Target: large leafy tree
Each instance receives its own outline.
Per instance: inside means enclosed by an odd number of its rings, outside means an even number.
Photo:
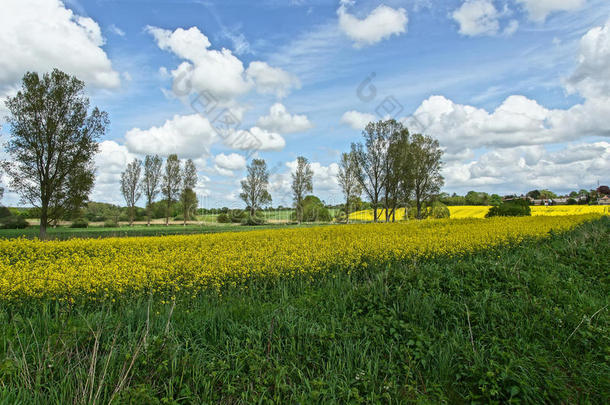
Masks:
[[[379,207],[385,180],[387,151],[388,147],[387,125],[382,121],[368,123],[363,132],[364,144],[360,143],[352,144],[352,152],[356,158],[358,165],[358,177],[360,184],[366,195],[369,199],[374,212],[374,221],[377,222],[378,218],[377,211]]]
[[[6,103],[9,113],[7,119],[10,129],[10,138],[5,147],[11,160],[3,163],[3,167],[10,178],[10,188],[20,195],[22,203],[30,204],[40,209],[40,238],[45,239],[47,226],[68,213],[75,212],[85,203],[94,184],[95,174],[93,159],[99,148],[97,140],[104,134],[109,123],[108,114],[96,108],[89,110],[90,104],[85,94],[85,82],[56,69],[40,77],[36,72],[29,72],[24,75],[21,88],[15,96],[7,99]]]
[[[160,190],[159,189],[161,181],[162,159],[157,155],[153,156],[147,155],[144,161],[144,172],[142,182],[142,188],[146,198],[147,224],[149,227],[152,214],[152,205]]]
[[[165,170],[163,177],[161,190],[166,202],[165,226],[169,225],[169,219],[171,212],[172,205],[176,202],[181,189],[181,164],[176,154],[170,154],[166,161]]]
[[[422,217],[422,208],[424,204],[430,202],[434,196],[438,194],[444,183],[444,179],[440,173],[442,166],[442,150],[440,149],[439,142],[431,137],[419,134],[413,134],[409,146],[409,152],[408,163],[406,167],[409,172],[407,175],[410,179],[412,191],[416,206],[418,219]]]
[[[246,204],[251,216],[255,215],[257,209],[259,209],[263,206],[272,202],[271,194],[267,191],[269,180],[269,174],[266,163],[263,159],[253,159],[251,163],[247,168],[248,173],[246,179],[241,181],[242,193],[240,193],[240,197]]]
[[[188,159],[185,164],[182,174],[182,189],[180,199],[183,211],[183,224],[186,225],[186,223],[190,218],[190,214],[197,208],[197,199],[194,191],[197,181],[197,172],[196,167],[192,159]]]
[[[135,160],[128,164],[126,170],[121,175],[121,191],[127,205],[129,212],[129,225],[132,226],[135,214],[135,209],[137,201],[141,198],[141,190],[140,181],[142,166],[142,161],[138,159],[133,159]]]
[[[292,176],[292,188],[296,211],[296,217],[299,224],[303,219],[303,200],[306,194],[313,192],[313,172],[310,164],[305,157],[299,156],[297,159],[297,166],[295,172],[291,174]]]
[[[349,223],[349,219],[350,209],[353,201],[361,195],[362,191],[359,180],[358,173],[358,167],[357,158],[353,152],[348,153],[342,153],[339,165],[339,170],[337,178],[340,187],[345,197],[346,204],[345,205],[346,223]]]

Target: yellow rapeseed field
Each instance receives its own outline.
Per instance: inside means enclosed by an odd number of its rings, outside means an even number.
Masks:
[[[413,221],[391,224],[355,224],[202,235],[93,239],[73,239],[68,241],[0,240],[0,302],[36,299],[82,300],[106,300],[149,293],[162,293],[169,297],[179,293],[195,294],[202,289],[215,289],[240,284],[251,278],[288,278],[296,276],[314,277],[318,274],[333,271],[353,272],[373,264],[408,258],[469,252],[530,237],[543,237],[551,230],[564,231],[599,215],[569,216]]]
[[[531,206],[532,216],[556,216],[593,214],[610,215],[610,207],[599,205],[560,205],[556,206]],[[491,206],[448,206],[452,219],[477,218],[484,218]],[[373,210],[364,210],[350,214],[350,219],[364,221],[373,221]],[[396,212],[396,219],[400,220],[404,218],[405,208],[399,208]],[[385,221],[385,210],[378,210],[378,217]]]

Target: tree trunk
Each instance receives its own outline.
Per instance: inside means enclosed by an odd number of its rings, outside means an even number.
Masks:
[[[374,213],[374,222],[377,222],[377,206],[375,205],[373,209]]]
[[[151,209],[150,204],[151,206],[150,202],[147,206],[147,226],[150,227],[151,217]]]
[[[166,220],[165,225],[168,226],[169,224],[169,218],[170,214],[171,204],[168,199],[168,203],[166,209]]]
[[[349,215],[350,211],[349,206],[349,197],[346,202],[346,224],[349,224]]]
[[[418,197],[416,202],[417,208],[417,219],[421,219],[421,202],[419,198]]]
[[[134,209],[133,207],[129,207],[129,226],[131,227],[133,226],[134,214]]]
[[[39,239],[41,240],[45,240],[46,238],[47,221],[48,221],[47,209],[48,208],[45,207],[41,208],[40,226],[39,233]]]

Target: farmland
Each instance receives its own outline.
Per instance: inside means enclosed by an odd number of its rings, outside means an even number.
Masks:
[[[5,240],[0,243],[2,300],[0,318],[5,325],[0,336],[2,385],[0,391],[5,401],[27,403],[72,402],[161,403],[251,402],[265,400],[277,402],[507,402],[600,403],[609,393],[607,352],[610,321],[607,313],[610,224],[608,218],[594,215],[414,221],[396,224],[369,224],[150,238],[75,239],[68,241]]]

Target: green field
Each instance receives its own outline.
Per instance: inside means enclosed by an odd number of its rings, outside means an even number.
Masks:
[[[339,271],[313,280],[256,281],[245,288],[178,298],[175,305],[154,299],[103,306],[62,307],[56,304],[0,309],[0,398],[2,403],[72,403],[76,402],[169,404],[194,403],[604,403],[610,395],[610,219],[606,217],[536,243],[531,241],[455,258],[443,257],[376,267],[349,275]]]

